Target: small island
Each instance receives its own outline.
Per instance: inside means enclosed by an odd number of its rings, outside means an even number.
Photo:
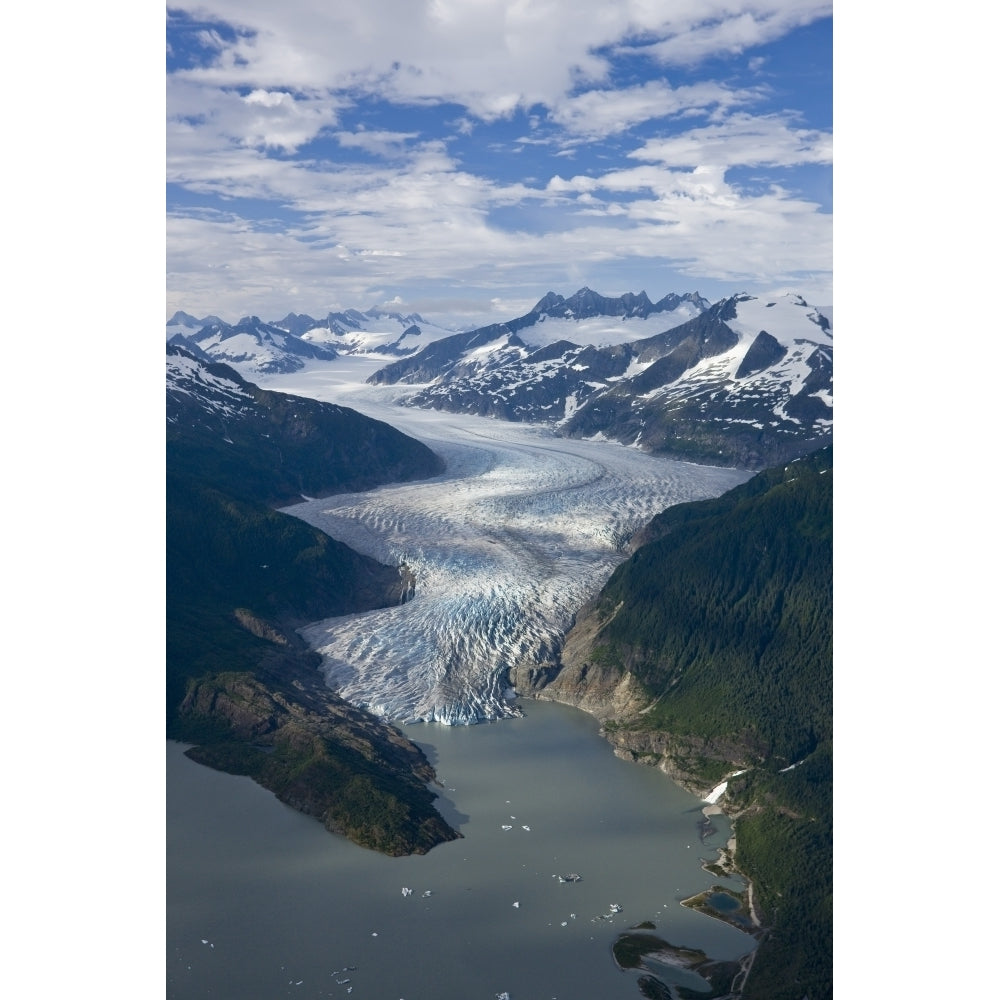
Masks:
[[[675,996],[705,1000],[726,995],[731,989],[734,979],[742,970],[739,962],[721,962],[712,960],[701,950],[675,945],[651,933],[638,933],[635,928],[618,937],[612,948],[614,958],[620,969],[640,969],[649,974],[639,978],[637,984],[642,995],[650,1000],[674,1000]],[[667,966],[696,974],[704,981],[708,990],[692,990],[679,985],[669,987],[652,973],[658,972],[656,966]],[[651,922],[645,921],[641,927],[652,927]]]

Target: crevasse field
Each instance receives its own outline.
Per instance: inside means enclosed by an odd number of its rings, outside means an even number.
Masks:
[[[517,715],[507,683],[507,670],[514,665],[551,665],[576,610],[598,591],[625,554],[624,547],[631,533],[668,505],[716,496],[749,478],[750,473],[656,458],[616,443],[563,439],[540,427],[417,409],[397,404],[418,386],[372,387],[363,380],[387,360],[355,357],[281,376],[249,375],[262,387],[341,404],[381,420],[424,442],[447,461],[447,471],[436,479],[305,501],[284,509],[365,554],[392,565],[405,562],[417,577],[413,599],[398,607],[317,622],[301,631],[308,642],[323,655],[326,681],[345,698],[396,721],[465,724]]]

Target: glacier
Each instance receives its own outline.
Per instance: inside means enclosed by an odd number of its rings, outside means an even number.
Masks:
[[[668,505],[717,496],[751,477],[749,472],[662,459],[616,443],[566,439],[538,426],[396,406],[402,394],[420,387],[375,387],[362,385],[373,362],[352,359],[350,364],[308,366],[304,371],[257,380],[262,386],[342,404],[389,423],[428,445],[447,461],[446,472],[437,478],[301,502],[284,509],[360,552],[388,564],[408,567],[417,580],[412,598],[397,607],[328,619],[304,627],[299,632],[320,655],[327,684],[350,702],[399,723],[428,722],[464,725],[520,715],[508,674],[513,667],[552,667],[577,610],[596,594],[625,556],[630,535]]]

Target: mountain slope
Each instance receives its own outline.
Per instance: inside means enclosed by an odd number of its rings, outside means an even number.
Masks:
[[[549,292],[525,317],[440,340],[419,353],[386,366],[367,380],[372,384],[418,384],[407,405],[553,425],[566,436],[611,439],[649,451],[702,462],[756,468],[803,455],[830,440],[832,432],[832,334],[829,320],[797,295],[765,302],[743,294],[709,306],[697,296],[670,297],[653,306],[645,295],[606,299],[584,288],[568,301]],[[652,336],[634,337],[645,325],[656,322]]]
[[[206,365],[176,347],[168,348],[167,551],[167,730],[170,737],[198,744],[188,755],[213,767],[252,777],[289,804],[321,819],[329,829],[389,854],[420,852],[457,835],[440,819],[427,786],[434,773],[421,752],[392,727],[348,705],[326,688],[318,668],[321,658],[309,650],[294,628],[320,618],[406,601],[414,582],[404,567],[383,566],[268,505],[291,500],[305,487],[316,493],[368,488],[397,476],[414,478],[441,470],[437,455],[391,428],[343,408],[262,391],[222,365]]]
[[[568,298],[550,291],[524,316],[458,333],[410,315],[348,309],[319,320],[292,312],[272,324],[247,316],[233,327],[212,316],[201,320],[177,312],[167,324],[168,337],[201,358],[230,363],[243,374],[292,372],[308,364],[322,366],[342,354],[391,355],[397,357],[369,377],[369,384],[413,386],[400,404],[549,425],[566,436],[613,440],[654,453],[704,463],[758,469],[797,458],[833,440],[833,337],[829,314],[791,294],[768,300],[739,294],[711,305],[697,293],[669,294],[654,304],[644,292],[607,297],[584,287]]]
[[[249,497],[276,506],[301,500],[303,494],[313,496],[368,489],[384,483],[426,478],[443,472],[443,462],[426,447],[384,423],[364,417],[352,409],[258,388],[225,365],[202,363],[181,348],[167,346],[167,444],[169,468],[206,481],[234,495]]]
[[[207,324],[195,330],[186,325],[190,318],[185,314],[175,314],[167,328],[169,333],[172,325],[182,327],[167,341],[190,349],[194,347],[216,361],[234,364],[247,364],[259,373],[282,373],[300,369],[306,360],[334,361],[338,355],[336,350],[324,344],[313,344],[274,325],[263,322],[256,316],[244,317],[234,326],[210,316]]]
[[[701,794],[738,769],[747,773],[729,779],[723,806],[735,817],[736,863],[754,882],[754,898],[768,929],[743,993],[747,1000],[816,1000],[831,996],[832,692],[832,448],[825,448],[802,459],[765,472],[714,500],[679,505],[663,512],[634,540],[634,555],[616,570],[598,597],[580,612],[563,648],[561,672],[537,694],[580,706],[604,719],[604,731],[622,757],[654,763]]]
[[[342,312],[331,312],[321,321],[305,314],[288,313],[283,319],[263,323],[258,317],[244,317],[234,326],[213,315],[198,319],[182,311],[176,312],[166,323],[167,342],[180,346],[199,357],[233,365],[246,375],[284,373],[298,370],[311,361],[331,361],[344,354],[369,354],[405,356],[416,352],[426,343],[455,333],[413,313],[408,315],[372,309],[363,312],[350,308]]]
[[[756,469],[806,454],[831,439],[833,419],[832,359],[833,351],[832,327],[826,318],[797,295],[766,302],[743,294],[720,302],[696,319],[676,329],[661,343],[641,342],[633,345],[641,369],[587,399],[561,426],[564,433],[577,437],[604,436],[659,453]]]
[[[367,379],[372,384],[420,383],[440,379],[453,383],[502,366],[522,362],[534,353],[562,342],[574,347],[616,345],[635,338],[652,329],[659,330],[682,323],[707,308],[709,303],[696,293],[670,294],[654,304],[644,292],[609,298],[583,287],[568,299],[550,291],[527,313],[514,319],[444,338],[413,356],[388,365]],[[468,400],[485,391],[482,385],[469,384],[457,387],[463,398],[457,407],[459,412],[477,412],[468,408]],[[454,410],[456,405],[444,405],[433,393],[414,398],[414,405]],[[551,356],[548,351],[543,351],[544,360]]]

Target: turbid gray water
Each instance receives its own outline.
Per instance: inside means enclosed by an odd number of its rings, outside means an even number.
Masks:
[[[390,859],[327,833],[317,821],[293,811],[248,779],[222,775],[190,762],[176,743],[167,746],[167,998],[350,997],[355,1000],[488,1000],[506,991],[511,1000],[637,1000],[636,972],[617,970],[610,949],[618,933],[646,919],[656,923],[657,934],[674,944],[702,948],[715,958],[734,958],[752,950],[753,939],[724,923],[680,906],[680,900],[720,882],[701,868],[701,858],[713,859],[731,832],[723,817],[716,817],[717,832],[703,844],[698,837],[699,802],[658,771],[616,759],[592,718],[566,706],[527,701],[524,717],[470,727],[413,724],[403,731],[423,747],[441,779],[439,810],[464,836],[421,857]],[[580,882],[560,882],[558,875],[580,873]],[[674,981],[695,984],[680,973]]]
[[[318,822],[286,808],[252,782],[207,771],[168,747],[168,998],[351,997],[351,1000],[492,1000],[496,997],[635,1000],[637,973],[617,970],[610,949],[618,933],[645,920],[655,923],[660,937],[727,960],[751,950],[753,940],[719,920],[680,907],[679,901],[716,883],[699,865],[729,837],[726,823],[704,847],[698,837],[699,802],[657,772],[617,760],[590,717],[561,705],[527,702],[524,717],[476,726],[411,725],[404,731],[423,746],[444,785],[438,807],[464,837],[421,857],[390,860],[326,833]],[[445,455],[449,471],[434,480],[302,503],[293,512],[359,550],[389,563],[405,560],[417,575],[417,596],[402,607],[316,623],[302,633],[324,656],[327,678],[345,697],[394,718],[461,722],[512,714],[505,679],[512,663],[548,663],[576,609],[598,589],[623,556],[621,541],[667,504],[718,495],[749,474],[661,460],[618,445],[560,440],[544,429],[391,406],[397,393],[359,385],[356,365],[290,376],[270,386],[350,405],[400,426]],[[572,873],[583,879],[562,883],[558,876]],[[676,972],[674,981],[699,982]]]

